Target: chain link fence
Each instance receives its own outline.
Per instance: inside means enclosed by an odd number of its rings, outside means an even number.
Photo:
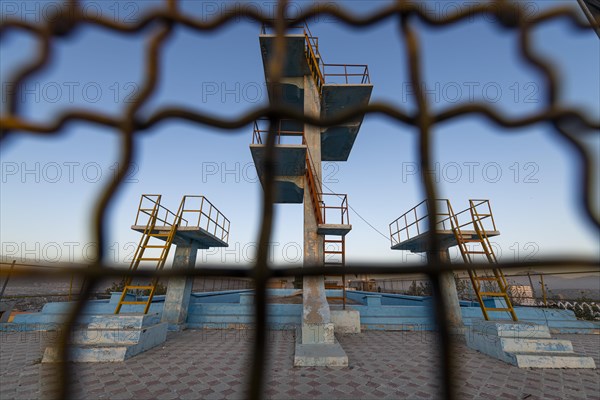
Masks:
[[[181,13],[176,0],[166,0],[163,7],[150,11],[134,23],[121,23],[96,15],[84,14],[79,1],[66,1],[45,23],[35,24],[16,19],[5,19],[0,26],[0,38],[12,31],[24,31],[36,39],[38,53],[13,73],[14,91],[7,95],[7,110],[1,117],[1,141],[26,135],[57,136],[75,121],[119,131],[119,161],[114,180],[108,183],[97,200],[91,221],[96,248],[91,267],[75,269],[71,264],[52,271],[38,271],[37,276],[69,276],[75,271],[86,278],[81,295],[66,323],[72,326],[101,279],[123,277],[123,270],[108,266],[106,213],[139,150],[135,138],[160,123],[181,121],[228,130],[250,127],[257,119],[268,118],[273,128],[280,119],[292,119],[320,127],[334,126],[367,114],[383,114],[401,125],[417,130],[419,163],[422,171],[432,170],[432,128],[437,124],[468,116],[475,116],[485,119],[509,133],[513,129],[542,124],[563,139],[564,147],[577,155],[578,178],[577,201],[573,206],[580,208],[595,229],[600,228],[600,221],[593,208],[593,166],[583,142],[584,136],[600,131],[600,124],[578,110],[560,105],[561,84],[555,67],[536,52],[532,42],[532,31],[539,25],[558,19],[568,21],[572,28],[585,32],[597,28],[571,7],[556,7],[530,17],[518,2],[498,1],[478,4],[443,16],[431,15],[414,2],[399,1],[367,16],[356,16],[337,4],[318,4],[289,19],[286,13],[287,1],[279,0],[273,14],[266,15],[250,7],[224,13],[207,22]],[[208,34],[241,17],[272,27],[277,35],[276,54],[268,68],[270,81],[275,85],[280,82],[286,29],[311,18],[324,15],[356,29],[371,27],[385,20],[397,20],[400,28],[396,39],[404,42],[410,82],[415,90],[416,112],[408,113],[390,104],[376,103],[346,111],[330,118],[314,118],[285,107],[276,98],[269,106],[258,108],[238,118],[219,118],[201,111],[178,108],[162,108],[146,117],[139,112],[157,90],[165,43],[177,25],[201,35]],[[463,22],[478,15],[491,15],[507,30],[516,31],[522,60],[542,76],[546,95],[543,109],[521,117],[508,117],[489,104],[483,103],[458,104],[435,113],[420,85],[423,80],[422,51],[416,21],[432,28],[441,28]],[[55,52],[54,41],[75,36],[86,26],[99,27],[123,35],[146,35],[145,70],[138,95],[132,103],[123,104],[122,114],[118,116],[73,107],[48,121],[38,122],[22,117],[20,93],[33,75],[47,68]],[[157,274],[161,277],[179,276],[251,278],[255,289],[255,311],[256,333],[253,339],[251,368],[248,372],[250,398],[261,399],[265,378],[263,368],[266,350],[266,288],[269,279],[312,275],[335,274],[335,267],[275,268],[268,263],[269,245],[273,226],[274,176],[274,134],[270,134],[266,143],[264,194],[256,263],[251,270],[233,265],[213,265],[189,271],[164,270]],[[440,397],[455,398],[452,372],[455,360],[441,293],[439,274],[459,268],[442,262],[436,255],[424,264],[350,264],[345,268],[348,274],[369,274],[424,273],[431,283],[439,342]],[[499,263],[502,269],[597,267],[598,260],[574,257],[556,257],[537,261]],[[56,398],[64,399],[72,396],[72,363],[57,364],[60,387]],[[431,176],[425,175],[422,188],[436,215],[435,204],[439,191]],[[72,329],[63,329],[60,340],[62,356],[66,358]],[[441,246],[435,234],[428,236],[428,253],[437,255]],[[471,264],[471,269],[487,269],[489,264]],[[153,276],[157,273],[137,271],[136,276]],[[26,271],[14,271],[15,276],[28,276]]]

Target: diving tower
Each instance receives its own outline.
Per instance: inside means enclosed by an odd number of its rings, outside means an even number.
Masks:
[[[347,356],[335,338],[329,302],[341,301],[343,310],[338,312],[357,313],[346,309],[346,284],[343,272],[346,251],[345,238],[352,228],[349,219],[347,194],[325,193],[322,181],[322,161],[347,161],[363,120],[361,114],[338,125],[322,128],[292,120],[279,120],[277,126],[269,126],[270,120],[256,120],[250,149],[260,181],[264,188],[264,166],[265,145],[269,134],[275,134],[275,171],[276,203],[304,203],[304,266],[340,267],[340,275],[304,277],[302,282],[303,296],[302,324],[297,343],[294,364],[298,366],[348,366]],[[333,64],[324,63],[319,46],[319,38],[312,34],[306,23],[288,28],[284,36],[286,56],[283,62],[281,78],[275,86],[269,75],[269,65],[274,56],[276,35],[270,27],[264,26],[258,36],[270,101],[315,118],[331,118],[368,104],[373,89],[367,65]],[[334,289],[342,295],[326,296],[326,289]]]

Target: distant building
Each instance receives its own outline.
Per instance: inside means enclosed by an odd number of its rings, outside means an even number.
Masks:
[[[533,306],[537,305],[536,299],[534,299],[532,287],[529,285],[510,285],[509,288],[509,295],[514,304],[526,306]]]

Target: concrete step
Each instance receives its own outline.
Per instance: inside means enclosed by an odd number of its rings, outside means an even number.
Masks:
[[[527,338],[551,338],[551,335],[547,325],[536,324],[524,322],[502,321],[479,321],[470,326],[470,330],[474,332],[481,333],[491,336],[526,339]]]
[[[147,314],[137,313],[123,313],[119,314],[102,314],[90,316],[87,326],[88,329],[139,329],[160,323],[160,317],[158,313],[151,313]]]
[[[119,362],[125,360],[127,355],[128,346],[122,345],[111,345],[107,344],[102,346],[84,345],[79,345],[71,346],[69,350],[69,357],[68,361],[75,362]],[[52,363],[61,361],[58,347],[47,347],[43,355],[42,363]]]
[[[72,342],[74,344],[84,345],[107,344],[111,344],[132,345],[144,340],[149,336],[159,335],[163,335],[164,323],[163,323],[139,329],[88,329],[78,330],[73,333]]]
[[[490,321],[484,321],[473,326],[471,330],[466,332],[465,336],[468,347],[505,362],[523,368],[595,368],[595,363],[592,358],[578,355],[574,353],[572,343],[567,340],[558,340],[549,338],[548,326],[510,322],[502,323]]]
[[[594,360],[590,357],[582,356],[572,353],[552,353],[520,353],[514,354],[516,365],[521,368],[558,368],[581,369],[595,369],[596,367]]]
[[[119,362],[164,343],[166,340],[168,325],[166,322],[146,328],[138,330],[136,341],[130,339],[136,336],[135,330],[121,331],[130,336],[125,340],[118,330],[92,330],[89,333],[81,332],[76,333],[75,337],[80,342],[69,345],[69,356],[68,361],[77,362]],[[42,361],[44,363],[61,362],[58,347],[48,347],[45,351]],[[115,341],[123,339],[122,343]],[[99,334],[99,337],[95,337],[94,334]],[[110,341],[111,337],[114,341]]]
[[[520,352],[535,353],[551,352],[558,353],[573,353],[573,347],[571,341],[567,340],[547,339],[535,338],[537,339],[526,339],[504,338],[500,338],[502,350],[509,353],[522,353]]]

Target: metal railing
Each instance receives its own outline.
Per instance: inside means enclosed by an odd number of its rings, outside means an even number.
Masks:
[[[317,87],[319,93],[321,93],[324,84],[371,84],[368,65],[364,64],[346,64],[324,63],[323,58],[319,51],[318,37],[313,36],[308,25],[305,21],[304,24],[288,26],[285,34],[295,34],[304,35],[306,45],[305,50],[305,54],[310,72]],[[261,34],[275,34],[271,25],[262,24]]]
[[[154,216],[156,216],[155,226],[172,226],[177,222],[179,214],[174,213],[167,208],[160,204],[162,196],[157,194],[142,194],[139,204],[134,224],[136,226],[147,226],[149,221]],[[179,222],[179,226],[187,226],[188,222],[184,217]]]
[[[230,222],[205,196],[199,195],[185,195],[182,199],[178,213],[182,220],[186,220],[184,216],[188,217],[190,221],[194,223],[192,226],[204,229],[207,232],[227,243],[229,238]],[[197,220],[195,216],[197,214]]]
[[[460,230],[472,231],[476,231],[479,229],[488,232],[495,232],[497,229],[491,208],[490,200],[473,199],[469,199],[469,207],[457,213],[454,213],[450,202],[446,200],[449,213],[448,217],[438,222],[442,226],[442,230],[447,230],[448,224],[452,228]]]
[[[344,225],[349,224],[348,202],[346,194],[328,193],[320,193],[319,195],[321,199],[321,206],[322,224],[340,224]],[[333,205],[331,204],[337,200],[339,201],[338,205]],[[339,209],[339,216],[332,216],[332,214],[338,214]],[[329,214],[329,218],[326,216]]]
[[[322,70],[322,58],[319,51],[319,46],[318,37],[313,36],[306,21],[304,21],[300,24],[292,24],[287,26],[286,34],[297,35],[303,35],[305,39],[305,54],[311,75],[313,78],[320,94],[325,81]],[[272,24],[262,23],[261,34],[275,34]]]
[[[324,78],[328,84],[334,83],[353,84],[370,84],[370,77],[368,67],[368,65],[358,64],[326,64],[322,64]]]
[[[436,231],[450,231],[457,229],[468,231],[476,231],[475,224],[479,224],[478,226],[488,232],[493,232],[497,231],[489,200],[469,200],[469,207],[464,209],[458,213],[454,213],[451,203],[448,199],[436,199],[436,217],[433,222]],[[425,233],[431,228],[430,223],[430,203],[426,200],[424,200],[400,216],[389,224],[390,240],[392,246],[416,237]]]
[[[427,232],[430,228],[430,201],[424,200],[407,211],[389,224],[390,240],[392,246],[398,244]],[[449,202],[447,199],[437,199],[437,216],[433,221],[438,225],[437,230],[451,230]]]
[[[305,144],[304,133],[304,126],[303,124],[293,120],[279,120],[275,130],[274,131],[277,137],[274,144]],[[255,121],[254,122],[253,135],[252,144],[257,144],[261,145],[265,144],[267,140],[266,138],[270,132],[269,125],[271,120],[265,119],[260,119]],[[286,138],[293,138],[291,143],[286,143]],[[297,143],[299,137],[301,143]],[[282,136],[284,142],[282,143]]]

